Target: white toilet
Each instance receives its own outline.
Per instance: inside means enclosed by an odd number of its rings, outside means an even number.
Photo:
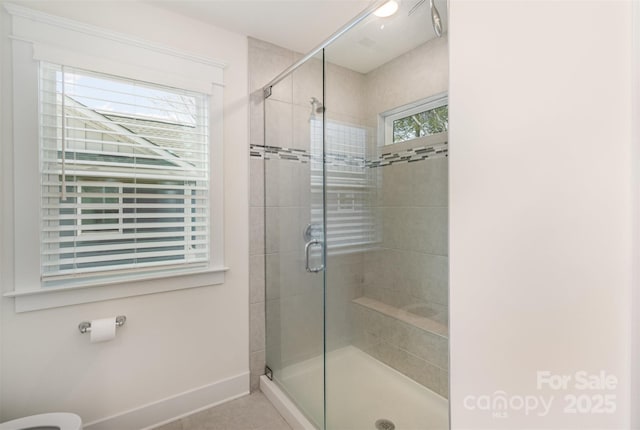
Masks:
[[[70,413],[46,413],[17,419],[0,424],[0,430],[82,430],[82,420],[78,415]]]

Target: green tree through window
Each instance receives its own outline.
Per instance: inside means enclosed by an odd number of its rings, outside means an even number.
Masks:
[[[448,105],[445,105],[397,119],[393,121],[393,143],[398,143],[424,136],[432,135],[448,131]]]

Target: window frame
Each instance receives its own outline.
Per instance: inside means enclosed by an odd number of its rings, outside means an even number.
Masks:
[[[448,105],[448,92],[442,92],[426,98],[404,105],[386,111],[379,114],[378,122],[379,126],[379,146],[386,146],[406,143],[426,136],[422,136],[400,142],[393,142],[393,124],[395,120],[401,119],[412,115]],[[435,134],[432,136],[443,135],[447,132]]]
[[[65,285],[71,280],[79,285],[90,282],[93,277],[109,280],[123,272],[147,272],[168,266],[198,268],[209,261],[210,233],[209,160],[208,95],[174,88],[41,61],[39,65],[40,82],[39,107],[45,115],[40,117],[41,191],[44,200],[41,215],[42,227],[41,268],[42,284],[47,287]],[[152,101],[161,94],[169,97],[186,96],[193,99],[192,128],[175,128],[179,120],[152,123],[151,136],[147,136],[147,117],[129,111],[132,102],[144,111],[160,113],[164,107]],[[186,161],[179,155],[184,143],[194,151]],[[94,212],[91,203],[97,198],[102,206],[95,215],[83,216],[83,212]],[[179,133],[168,142],[160,130],[161,124],[165,124],[169,133]],[[147,189],[154,188],[154,183],[170,194],[165,196]],[[66,87],[61,84],[65,71],[70,82],[79,81]],[[183,229],[165,229],[162,221],[171,218],[171,227]],[[89,253],[102,253],[109,250],[107,259]],[[152,193],[157,202],[150,201],[148,197],[138,195]],[[156,209],[165,214],[155,217],[150,214]],[[200,189],[194,195],[191,191],[194,182]],[[59,177],[65,170],[66,158],[66,182]],[[61,146],[65,149],[66,157],[60,158]],[[125,151],[120,151],[120,143],[127,143]],[[136,99],[123,101],[122,94]],[[62,121],[62,109],[69,120]],[[66,199],[61,190],[63,185],[67,190]],[[175,200],[174,194],[188,196]],[[171,208],[168,212],[163,212],[168,202]],[[68,219],[75,210],[76,219]],[[93,121],[98,115],[100,120],[96,125]],[[142,198],[145,202],[135,203],[137,198]],[[119,128],[123,132],[112,135]],[[99,141],[102,147],[93,146]]]
[[[190,288],[222,284],[228,268],[224,266],[223,195],[223,120],[222,115],[224,62],[180,52],[142,40],[15,5],[6,4],[6,8],[12,19],[11,50],[10,56],[13,72],[13,141],[4,143],[13,155],[13,173],[6,178],[13,183],[13,240],[1,245],[5,253],[13,256],[13,269],[11,275],[13,291],[5,292],[3,296],[15,298],[15,312],[22,312]],[[210,141],[209,158],[209,205],[210,251],[208,264],[196,269],[165,268],[151,274],[124,273],[120,276],[83,283],[70,282],[66,285],[43,287],[40,277],[40,161],[39,128],[32,125],[39,124],[38,73],[40,60],[151,83],[205,93],[208,97]]]

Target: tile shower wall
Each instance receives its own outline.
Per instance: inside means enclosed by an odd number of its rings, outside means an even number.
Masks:
[[[251,224],[250,233],[251,246],[250,343],[251,389],[256,390],[265,365],[265,308],[267,309],[266,325],[271,328],[269,342],[270,357],[284,366],[322,354],[323,304],[322,275],[307,273],[304,267],[302,231],[311,220],[311,209],[318,196],[310,192],[311,162],[310,97],[322,98],[322,62],[313,59],[273,88],[273,94],[268,100],[266,141],[269,146],[265,148],[264,108],[261,87],[301,56],[269,43],[249,38],[249,61],[251,100],[250,113]],[[329,256],[327,278],[328,322],[327,327],[328,349],[350,344],[351,300],[362,295],[364,257],[360,252],[346,256]],[[363,122],[363,114],[358,111],[365,104],[354,99],[362,91],[364,76],[331,64],[329,67],[339,78],[327,84],[327,93],[340,108],[332,111],[333,119],[353,123],[355,119]],[[265,193],[264,181],[270,184]],[[265,284],[265,270],[269,274]],[[265,227],[268,239],[265,245]]]
[[[264,227],[265,215],[264,180],[264,162],[262,158],[250,156],[250,318],[250,382],[252,392],[258,388],[260,375],[264,374],[266,356],[265,351],[265,233]],[[249,37],[249,56],[248,60],[250,100],[250,147],[256,146],[260,147],[264,145],[264,112],[262,86],[293,62],[293,53],[289,51]],[[283,96],[276,93],[274,97]]]
[[[427,137],[405,143],[380,147],[370,150],[378,157],[371,162],[371,167],[377,169],[380,188],[377,196],[376,209],[381,225],[382,234],[380,247],[368,253],[364,262],[364,281],[363,294],[365,299],[353,304],[353,343],[373,356],[443,396],[448,396],[448,236],[448,173],[447,144],[441,139]],[[448,57],[446,37],[430,41],[366,74],[367,114],[369,127],[376,127],[379,113],[448,90]],[[389,85],[399,81],[403,85]]]
[[[310,101],[313,96],[322,99],[322,62],[313,58],[273,87],[273,93],[265,103],[265,142],[268,147],[264,147],[266,239],[266,292],[267,364],[274,370],[274,378],[284,377],[282,370],[289,365],[323,354],[323,278],[321,273],[310,273],[305,270],[303,231],[312,221],[312,205],[321,198],[321,194],[311,194],[311,140]],[[292,53],[294,61],[298,55]]]
[[[447,398],[448,392],[448,338],[447,334],[448,312],[447,185],[448,157],[413,162],[400,162],[380,168],[383,177],[379,211],[382,219],[382,246],[368,254],[364,262],[365,274],[364,295],[370,302],[354,303],[353,343],[369,354]],[[403,318],[403,311],[409,314],[410,318]]]
[[[380,248],[369,253],[365,265],[365,295],[399,308],[415,308],[414,312],[435,320],[442,324],[447,325],[447,288],[448,246],[447,242],[448,192],[447,184],[448,170],[448,157],[441,157],[415,162],[399,162],[381,168],[382,188],[378,209],[382,223],[382,240]]]
[[[325,78],[326,132],[325,149],[326,153],[327,215],[328,231],[331,236],[331,228],[337,218],[343,215],[336,207],[342,204],[352,208],[372,208],[376,189],[372,189],[370,195],[343,199],[345,189],[341,188],[346,177],[353,181],[353,176],[359,176],[361,180],[371,183],[366,166],[367,148],[357,148],[363,145],[370,145],[371,133],[366,124],[365,98],[366,94],[365,75],[331,63],[330,50],[327,50]],[[352,301],[363,294],[365,252],[356,248],[341,248],[333,245],[334,238],[329,237],[326,278],[326,306],[327,310],[326,329],[327,350],[330,351],[351,344]]]

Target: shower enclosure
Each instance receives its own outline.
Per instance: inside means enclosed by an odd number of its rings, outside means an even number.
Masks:
[[[447,242],[448,68],[445,4],[437,2],[445,33],[438,38],[431,25],[434,7],[403,2],[395,16],[384,18],[365,14],[337,37],[278,76],[264,88],[264,147],[252,149],[263,160],[264,182],[266,358],[266,374],[317,429],[448,429],[448,246]]]

